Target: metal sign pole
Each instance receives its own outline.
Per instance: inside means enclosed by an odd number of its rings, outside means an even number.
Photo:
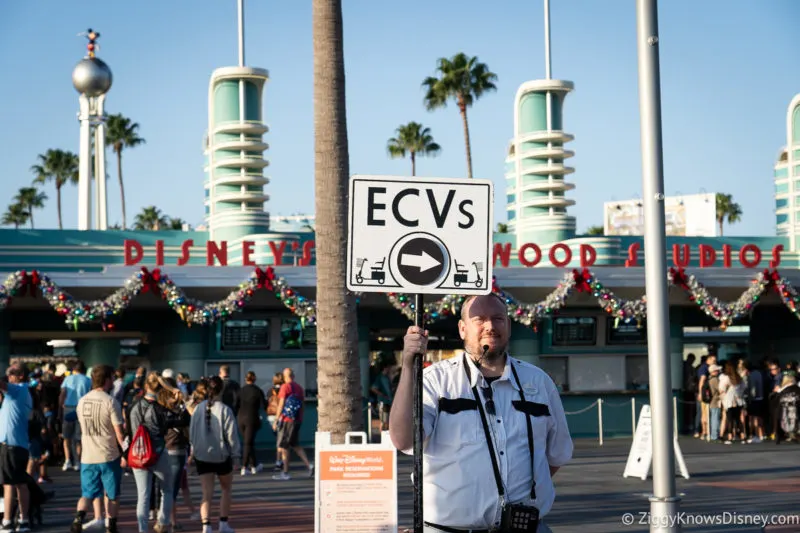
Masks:
[[[414,446],[413,450],[414,460],[414,533],[423,533],[423,447],[424,435],[422,390],[423,392],[423,365],[424,353],[418,353],[414,363],[414,400],[412,413],[414,425]],[[425,329],[424,323],[423,294],[415,294],[415,326]]]
[[[653,493],[650,509],[651,532],[676,533],[682,530],[676,520],[680,500],[676,494],[672,417],[670,357],[669,337],[670,333],[668,296],[666,273],[666,249],[663,162],[657,9],[657,0],[637,0],[637,38],[639,79],[643,196],[645,223],[644,239],[647,306],[647,318],[652,436]]]

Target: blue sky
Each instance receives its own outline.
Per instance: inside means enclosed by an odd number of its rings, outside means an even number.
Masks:
[[[0,12],[0,71],[10,76],[0,86],[3,109],[0,136],[3,180],[9,195],[31,182],[30,166],[48,147],[78,151],[77,94],[71,84],[71,70],[84,54],[86,40],[76,35],[90,26],[101,33],[99,56],[112,67],[115,82],[107,98],[107,112],[120,112],[138,122],[147,144],[123,154],[129,224],[143,206],[154,205],[195,225],[203,222],[202,138],[207,125],[208,80],[212,69],[236,64],[236,0],[191,0],[123,2],[85,0],[52,2],[4,2]],[[774,235],[772,166],[785,138],[786,109],[792,96],[800,91],[796,21],[800,20],[800,1],[747,2],[743,0],[661,0],[659,8],[666,193],[728,192],[743,206],[744,220],[725,231],[731,235]],[[423,108],[420,82],[434,70],[436,59],[462,51],[483,61],[499,76],[498,91],[483,98],[469,111],[475,177],[494,179],[497,220],[505,220],[504,155],[513,130],[513,96],[521,82],[544,77],[542,0],[492,2],[465,0],[459,2],[344,0],[345,50],[351,174],[409,174],[409,161],[387,159],[385,145],[398,125],[414,120],[429,126],[443,150],[439,158],[418,161],[419,176],[463,177],[466,173],[461,122],[455,107],[430,113]],[[579,231],[602,222],[602,202],[636,197],[641,191],[635,4],[632,0],[551,0],[553,77],[575,82],[564,109],[565,129],[575,135],[572,183]],[[246,1],[247,65],[268,68],[271,78],[266,88],[264,112],[269,125],[268,210],[275,215],[314,211],[311,1]],[[115,157],[109,157],[109,222],[120,220]],[[37,227],[56,227],[55,191],[48,186],[49,205],[36,215]],[[64,195],[65,228],[77,227],[76,190],[67,188]]]

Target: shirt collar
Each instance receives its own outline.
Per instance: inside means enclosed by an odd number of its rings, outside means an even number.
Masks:
[[[470,371],[469,375],[470,379],[470,387],[474,387],[478,385],[478,381],[480,378],[482,385],[486,384],[482,374],[477,366],[468,353],[463,352],[463,359],[466,359],[466,363],[469,367]],[[519,390],[519,386],[513,376],[511,368],[511,356],[506,352],[506,362],[503,374],[495,381],[508,381],[514,389]]]

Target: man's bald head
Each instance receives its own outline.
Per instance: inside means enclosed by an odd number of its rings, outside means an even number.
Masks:
[[[465,351],[474,357],[479,354],[488,361],[496,360],[504,356],[508,344],[510,333],[510,323],[505,302],[497,294],[491,293],[487,295],[472,296],[466,299],[462,305],[461,318],[458,325],[460,337],[464,342]]]
[[[468,310],[473,301],[478,298],[485,297],[494,298],[501,303],[505,310],[507,306],[504,300],[497,295],[497,294],[493,292],[487,295],[471,295],[466,298],[463,303],[461,307],[460,316],[461,320],[467,320],[468,316]]]

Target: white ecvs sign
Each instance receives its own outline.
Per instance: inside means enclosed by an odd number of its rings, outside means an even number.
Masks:
[[[355,292],[408,292],[422,294],[488,294],[492,291],[493,184],[490,180],[388,176],[356,176],[351,177],[348,225],[347,269],[347,288]]]

